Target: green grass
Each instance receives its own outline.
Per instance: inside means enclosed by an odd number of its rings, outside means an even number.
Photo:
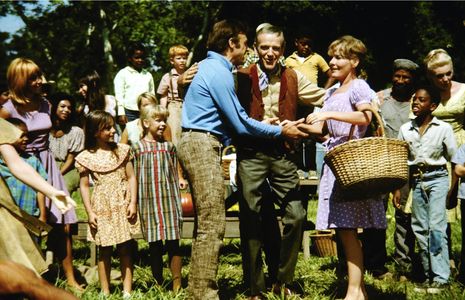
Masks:
[[[336,299],[344,297],[346,289],[346,280],[337,278],[336,273],[337,258],[333,257],[320,257],[313,255],[305,261],[303,253],[299,253],[299,258],[295,274],[295,280],[292,286],[294,290],[299,292],[300,298],[296,297],[292,299]],[[454,280],[448,289],[438,295],[428,295],[414,292],[414,283],[409,281],[403,282],[397,281],[398,275],[394,263],[390,262],[386,265],[394,277],[389,279],[378,280],[366,273],[365,278],[369,298],[378,300],[389,299],[421,300],[430,299],[465,299],[465,292],[462,286]],[[224,240],[224,246],[221,251],[220,264],[218,272],[218,280],[220,299],[247,299],[247,292],[244,288],[242,281],[241,254],[239,250],[240,244],[238,239]],[[154,285],[152,276],[148,262],[148,243],[138,240],[139,250],[135,263],[134,290],[132,299],[187,299],[185,289],[176,295],[170,291],[170,282],[171,276],[165,262],[164,277],[167,283],[161,287]],[[86,242],[75,242],[73,246],[75,259],[74,263],[76,267],[83,265],[88,265],[87,259],[91,256]],[[190,247],[190,240],[182,240],[183,256],[182,283],[184,288],[186,287],[189,267]],[[395,210],[390,205],[387,214],[388,221],[387,248],[389,257],[393,252],[394,246],[392,237],[395,223],[393,215]],[[453,255],[457,263],[460,253],[460,222],[452,223]],[[99,286],[98,281],[89,285],[84,293],[78,296],[82,299],[99,299]],[[115,280],[112,285],[112,295],[105,299],[121,299],[121,283]],[[317,201],[309,201],[308,219],[315,222]],[[115,257],[112,261],[112,269],[118,270],[120,261]],[[267,298],[273,300],[284,299],[284,296],[278,296],[268,293]],[[65,280],[58,278],[55,283],[58,286],[66,288]]]

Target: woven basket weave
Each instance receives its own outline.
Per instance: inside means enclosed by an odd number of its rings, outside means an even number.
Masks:
[[[407,181],[409,176],[407,163],[408,157],[408,144],[403,141],[384,137],[384,129],[381,118],[378,113],[369,108],[365,110],[371,111],[375,117],[379,125],[379,137],[373,137],[351,140],[352,135],[355,125],[352,125],[348,141],[340,145],[336,146],[325,155],[325,162],[329,165],[342,189],[347,193],[353,193],[357,195],[369,195],[380,194],[390,192],[404,185]]]
[[[223,157],[231,153],[235,153],[235,147],[232,145],[225,147],[222,152],[222,155],[221,166],[223,170],[224,175],[224,179],[229,180],[230,178],[230,174],[229,170],[230,164],[232,160],[230,159],[226,159]]]
[[[310,235],[311,240],[317,255],[321,257],[336,256],[337,254],[337,245],[335,240],[335,236],[334,232],[330,231],[320,231],[318,232]]]

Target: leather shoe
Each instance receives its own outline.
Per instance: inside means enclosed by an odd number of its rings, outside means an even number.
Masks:
[[[277,283],[278,284],[274,284],[272,288],[272,292],[277,295],[283,295],[286,297],[295,295],[295,293],[293,292],[283,284]]]

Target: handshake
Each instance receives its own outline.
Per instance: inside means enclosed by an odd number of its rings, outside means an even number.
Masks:
[[[314,126],[313,123],[308,124],[308,117],[307,120],[307,124],[304,118],[294,121],[285,120],[279,123],[279,118],[271,118],[263,121],[265,123],[272,125],[277,125],[282,127],[281,135],[285,138],[295,140],[303,138],[308,138],[312,134],[316,134],[318,135],[322,133],[317,130],[312,130]]]

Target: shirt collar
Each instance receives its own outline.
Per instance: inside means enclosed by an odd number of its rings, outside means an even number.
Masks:
[[[415,118],[411,120],[411,123],[410,130],[414,129],[418,130],[419,127],[416,121],[415,122],[416,118]],[[438,117],[433,116],[432,120],[431,121],[428,126],[431,125],[440,125],[439,123],[439,119],[436,118]]]
[[[147,72],[146,71],[144,68],[140,70],[142,71],[138,71],[131,66],[127,66],[127,70],[132,73],[138,73],[142,74]]]
[[[210,58],[218,60],[229,70],[232,71],[233,69],[233,64],[224,56],[216,52],[212,51],[208,51],[207,54],[207,58]]]

